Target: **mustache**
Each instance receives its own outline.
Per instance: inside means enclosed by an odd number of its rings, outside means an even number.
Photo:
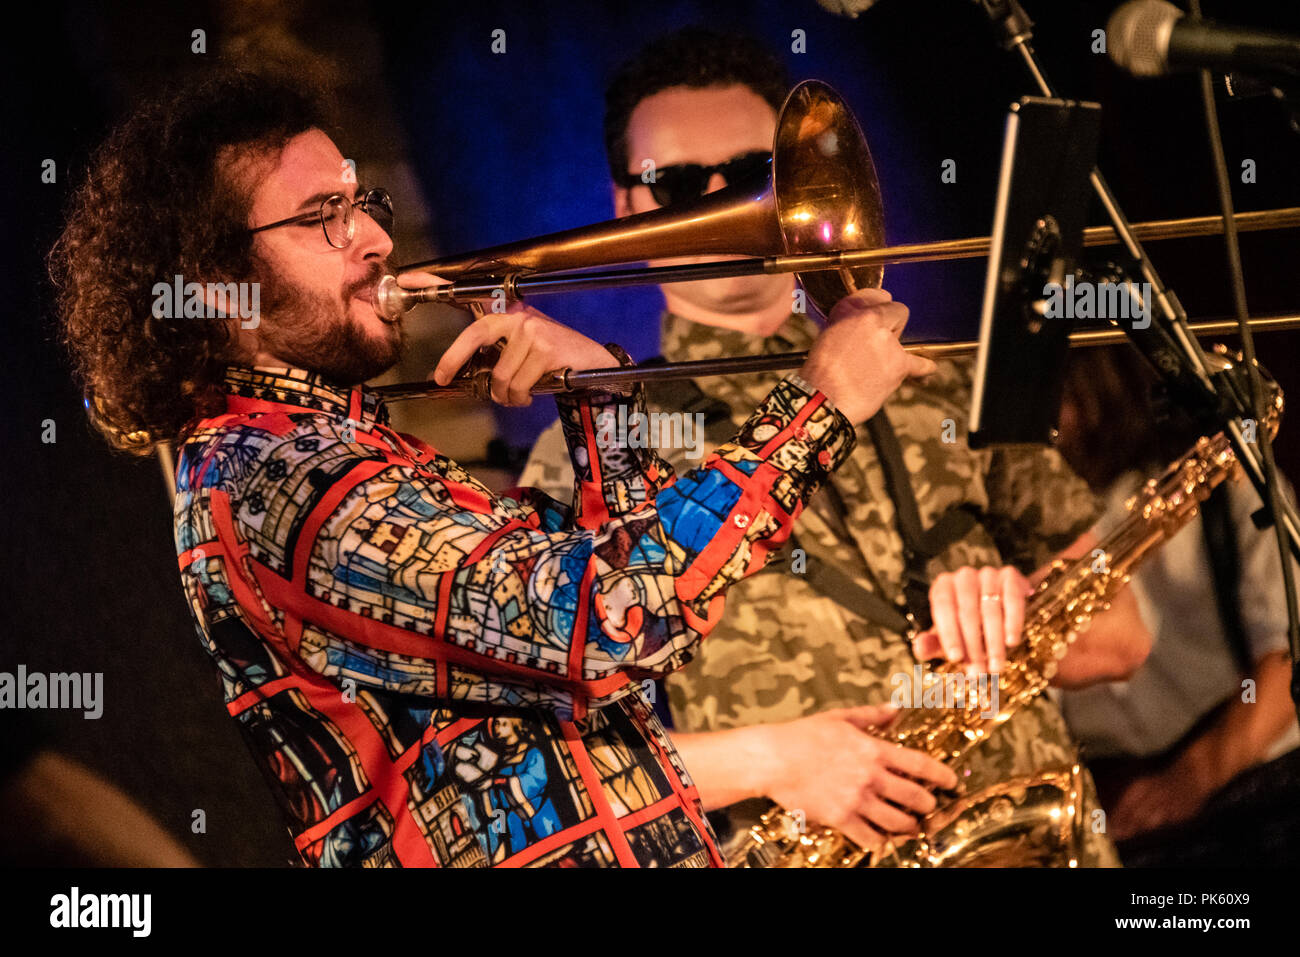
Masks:
[[[359,293],[376,286],[380,279],[391,271],[387,259],[381,263],[372,262],[368,268],[366,275],[361,279],[345,287],[344,301],[346,301]]]

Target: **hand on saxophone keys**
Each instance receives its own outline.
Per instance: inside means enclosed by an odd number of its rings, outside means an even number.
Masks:
[[[1006,662],[1006,649],[1015,647],[1020,641],[1024,621],[1026,600],[1032,589],[1030,582],[1013,566],[972,568],[968,566],[953,572],[942,573],[933,580],[929,595],[934,626],[914,639],[913,650],[915,657],[922,661],[945,657],[951,663],[966,662],[966,674],[973,679],[980,674],[1000,674]]]
[[[918,750],[902,747],[879,734],[898,714],[892,706],[859,706],[828,711],[788,722],[752,726],[743,730],[761,740],[756,753],[770,758],[760,762],[769,769],[764,792],[783,807],[801,809],[808,823],[829,826],[843,833],[865,850],[875,850],[889,837],[918,833],[920,819],[937,807],[934,788],[955,789],[958,778],[951,768]]]

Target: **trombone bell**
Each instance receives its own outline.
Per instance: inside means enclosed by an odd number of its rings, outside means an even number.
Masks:
[[[533,274],[671,258],[722,255],[758,257],[880,248],[884,244],[883,212],[877,176],[866,140],[849,108],[831,87],[819,81],[803,81],[791,91],[779,113],[771,167],[762,191],[732,185],[689,204],[647,212],[464,254],[405,265],[398,272],[425,270],[451,282],[493,278],[506,282]],[[876,264],[832,269],[800,276],[807,296],[820,311],[827,314],[836,301],[861,288],[880,286],[884,267]],[[376,293],[376,310],[386,321],[395,322],[406,310],[430,297],[397,286],[394,278],[384,277]]]

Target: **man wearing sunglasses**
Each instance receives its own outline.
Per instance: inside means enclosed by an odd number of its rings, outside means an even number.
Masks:
[[[767,797],[838,829],[866,848],[916,829],[918,818],[937,806],[933,788],[952,786],[952,771],[921,753],[895,747],[871,732],[887,723],[916,662],[941,657],[964,662],[972,675],[998,671],[1022,626],[1028,575],[1068,546],[1074,555],[1092,547],[1087,531],[1098,505],[1054,452],[975,453],[955,433],[968,408],[969,370],[944,362],[936,375],[906,384],[887,404],[888,418],[863,426],[850,461],[809,505],[781,559],[732,590],[732,609],[688,667],[667,678],[675,740],[709,808],[727,807],[732,836],[741,836]],[[606,91],[605,141],[618,217],[691,202],[728,184],[763,189],[778,112],[789,86],[781,61],[747,38],[688,28],[653,43],[622,67]],[[806,350],[837,326],[835,312],[826,331],[805,314],[793,313],[795,277],[781,274],[667,284],[660,338],[664,359],[675,361]],[[967,791],[1074,759],[1071,741],[1056,706],[1042,698],[1013,718],[965,762]],[[1062,662],[1058,683],[1080,685],[1131,673],[1150,648],[1131,596],[1124,595]],[[722,440],[755,396],[770,388],[775,376],[745,374],[653,387],[649,394],[654,410],[705,414],[710,444]],[[540,438],[519,481],[560,495],[571,480],[559,432],[554,427]],[[1084,863],[1113,864],[1116,854],[1104,834],[1091,833]],[[688,463],[681,449],[659,449],[675,466]],[[863,301],[889,302],[888,292],[863,291]]]
[[[644,409],[643,392],[586,394],[558,400],[578,479],[561,504],[538,493],[500,498],[432,446],[388,428],[385,407],[363,383],[394,365],[402,349],[402,326],[378,317],[375,284],[388,270],[392,203],[381,189],[362,189],[329,134],[317,103],[294,83],[216,70],[211,77],[143,107],[119,127],[94,157],[50,262],[63,338],[76,362],[92,420],[116,447],[146,453],[163,441],[177,442],[175,539],[183,587],[200,639],[220,674],[225,704],[275,791],[301,859],[312,866],[717,866],[722,859],[689,776],[642,694],[642,684],[681,666],[721,616],[726,588],[760,569],[811,495],[855,443],[855,429],[906,376],[930,372],[934,364],[902,351],[900,310],[845,302],[841,328],[756,404],[753,416],[700,469],[677,475],[651,450],[622,447],[597,425]],[[442,357],[434,376],[445,383],[479,346],[504,340],[491,388],[499,402],[524,402],[532,385],[550,369],[610,367],[629,358],[523,306],[473,322]],[[179,274],[198,284],[259,283],[262,307],[258,323],[154,313],[152,286]]]

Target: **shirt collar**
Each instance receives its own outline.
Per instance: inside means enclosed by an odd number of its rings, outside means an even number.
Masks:
[[[320,374],[299,368],[231,365],[225,369],[223,388],[231,396],[319,411],[351,419],[364,428],[388,424],[388,411],[377,394],[363,386],[347,386],[336,384]]]
[[[803,351],[810,349],[818,334],[819,326],[806,314],[792,313],[774,333],[766,337],[738,330],[723,328],[695,322],[665,311],[662,317],[660,345],[663,357],[669,361],[682,361],[690,359],[707,359],[731,356],[768,354]]]

